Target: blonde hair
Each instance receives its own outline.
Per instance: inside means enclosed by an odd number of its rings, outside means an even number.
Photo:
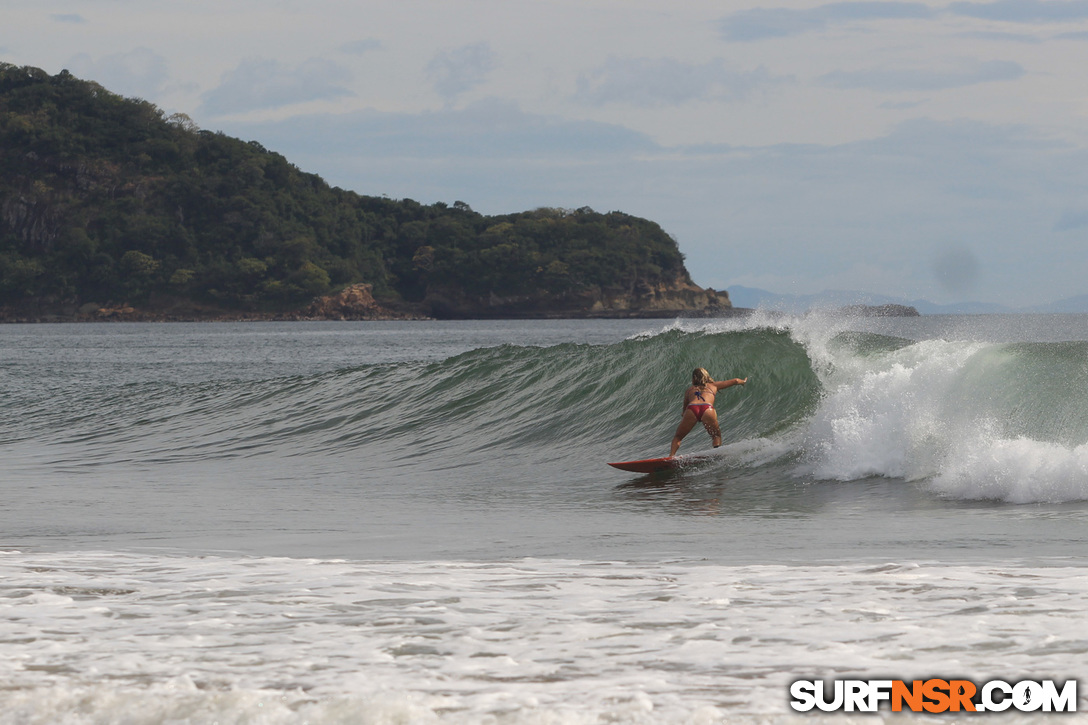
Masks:
[[[702,387],[714,382],[707,370],[703,368],[695,368],[692,374],[692,384],[697,387]]]

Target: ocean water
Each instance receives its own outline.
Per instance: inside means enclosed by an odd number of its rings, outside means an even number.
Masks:
[[[796,679],[957,677],[975,681],[1079,678],[1088,657],[1088,316],[854,318],[819,313],[797,318],[758,314],[729,320],[12,325],[0,327],[0,723],[690,723],[910,719],[902,714],[805,716],[789,709],[788,685]],[[656,478],[617,471],[606,462],[666,454],[691,369],[698,365],[720,378],[750,376],[750,383],[718,394],[725,445],[715,451],[698,427],[680,450],[710,457]],[[984,719],[1081,721],[1077,715],[1009,714]]]

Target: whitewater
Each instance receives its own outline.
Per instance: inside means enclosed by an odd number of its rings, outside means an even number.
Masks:
[[[0,330],[0,723],[671,723],[847,721],[859,715],[792,713],[787,688],[796,679],[957,677],[975,681],[1079,678],[1088,645],[1083,633],[1088,602],[1088,316],[853,317],[819,312],[799,317],[762,312],[723,320],[13,325]],[[715,451],[697,427],[680,452],[710,456],[673,474],[654,477],[615,471],[606,461],[665,455],[692,367],[751,381],[717,396],[725,444]],[[1014,722],[1049,718],[1039,713],[996,716]]]

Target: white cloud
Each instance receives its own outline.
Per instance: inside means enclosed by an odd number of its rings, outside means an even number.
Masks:
[[[1044,42],[1044,39],[1031,34],[1023,33],[1004,32],[979,30],[959,33],[958,37],[970,40],[974,39],[988,41],[1007,42],[1022,43],[1032,45],[1037,45]]]
[[[1075,211],[1064,211],[1059,218],[1053,227],[1054,231],[1065,232],[1084,228],[1088,226],[1088,210],[1077,210]]]
[[[169,80],[169,74],[166,58],[145,47],[140,47],[128,52],[111,54],[95,60],[88,54],[82,53],[72,57],[66,63],[68,69],[76,76],[93,80],[112,91],[123,95],[136,96],[150,99],[163,90]]]
[[[884,102],[879,105],[879,108],[896,111],[909,110],[923,106],[928,101],[924,100],[914,100],[910,101],[893,102],[891,101]]]
[[[525,113],[512,103],[490,99],[471,104],[464,108],[414,114],[381,112],[370,110],[345,114],[298,116],[282,121],[228,125],[236,132],[272,148],[295,154],[328,154],[333,157],[354,157],[358,160],[379,158],[444,159],[583,159],[655,151],[658,147],[645,136],[621,126]]]
[[[952,69],[916,68],[871,69],[855,71],[834,71],[819,78],[824,85],[845,89],[865,89],[888,92],[911,91],[937,91],[991,82],[1014,80],[1024,76],[1025,70],[1015,61],[961,61]]]
[[[383,47],[381,42],[374,38],[367,38],[360,40],[352,41],[342,44],[338,49],[344,53],[354,55],[363,55],[372,51],[380,49]]]
[[[219,86],[203,95],[202,113],[218,116],[255,110],[272,109],[304,102],[342,97],[353,94],[344,84],[352,78],[347,69],[330,61],[314,58],[293,66],[288,66],[275,59],[252,58],[243,61],[236,67],[223,75]]]
[[[994,2],[954,2],[941,9],[918,2],[869,1],[833,2],[809,8],[759,7],[737,11],[718,22],[722,39],[730,41],[754,41],[792,36],[847,24],[877,21],[935,19],[944,14],[981,20],[1029,24],[1061,23],[1088,19],[1088,0],[998,0]],[[1005,39],[1013,39],[1009,33]]]
[[[976,2],[954,2],[949,5],[949,10],[954,14],[973,18],[1018,23],[1053,23],[1088,19],[1088,0],[999,0],[995,2],[982,3]]]
[[[666,105],[676,105],[695,100],[741,100],[759,90],[791,79],[773,76],[762,66],[750,71],[739,71],[732,68],[722,59],[715,59],[702,64],[692,64],[669,58],[641,58],[625,59],[610,57],[603,66],[582,74],[578,80],[576,98],[580,102],[597,105],[611,103],[648,107]]]
[[[824,29],[831,26],[863,21],[932,18],[936,12],[927,5],[919,2],[877,2],[860,1],[831,3],[812,8],[759,7],[738,11],[720,21],[719,28],[723,39],[731,41],[751,41],[790,36]]]
[[[436,92],[450,103],[462,94],[486,81],[487,77],[497,66],[497,56],[488,43],[479,42],[451,50],[440,52],[433,57],[427,67],[428,75]]]

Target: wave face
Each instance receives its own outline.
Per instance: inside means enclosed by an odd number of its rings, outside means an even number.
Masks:
[[[983,342],[909,339],[848,330],[845,322],[814,318],[784,321],[757,317],[745,323],[677,325],[610,344],[504,345],[474,349],[440,361],[367,364],[299,375],[243,379],[221,377],[189,382],[81,380],[14,365],[1,368],[0,443],[20,448],[28,470],[46,460],[54,470],[137,462],[145,465],[269,456],[285,462],[324,459],[362,460],[388,477],[420,475],[483,464],[511,467],[547,463],[560,475],[586,467],[584,463],[666,454],[690,370],[701,365],[720,378],[751,376],[748,386],[722,391],[717,406],[726,445],[719,453],[730,467],[766,468],[792,479],[852,481],[875,477],[920,482],[948,498],[1058,503],[1088,497],[1088,342]],[[697,452],[708,444],[698,427],[685,442],[683,451]]]
[[[44,439],[60,446],[85,447],[97,459],[137,457],[149,463],[260,455],[336,455],[369,447],[375,451],[411,448],[420,459],[468,462],[475,452],[493,456],[567,456],[571,448],[602,447],[612,451],[668,440],[680,414],[680,397],[691,368],[708,364],[740,376],[757,361],[764,387],[758,396],[721,396],[723,432],[732,440],[768,436],[802,419],[817,401],[819,386],[802,348],[783,331],[685,332],[675,330],[607,345],[563,344],[547,347],[507,345],[477,349],[441,361],[364,365],[310,375],[252,380],[218,380],[196,383],[135,382],[125,385],[69,386],[60,397],[49,391],[8,396],[0,404],[6,423],[0,431],[4,443]]]

